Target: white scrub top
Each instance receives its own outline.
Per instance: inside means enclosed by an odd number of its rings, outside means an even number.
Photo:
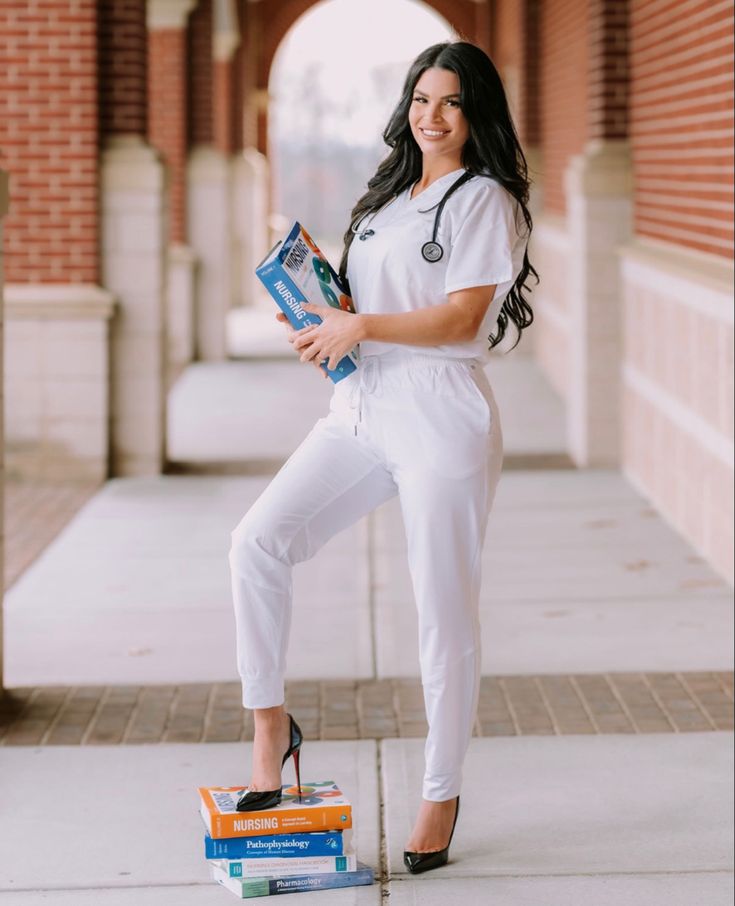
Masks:
[[[527,241],[526,229],[520,205],[499,182],[484,176],[475,176],[451,195],[442,211],[437,239],[445,251],[439,262],[426,262],[421,253],[422,245],[431,239],[437,205],[446,191],[465,170],[459,169],[438,179],[413,199],[409,198],[410,186],[375,215],[366,215],[358,228],[375,230],[375,234],[363,241],[356,235],[351,243],[347,265],[347,275],[356,310],[361,313],[400,313],[449,302],[448,293],[475,286],[496,285],[494,296],[476,336],[472,341],[420,348],[422,353],[488,361],[488,335],[494,331],[503,301],[520,273]],[[396,344],[364,340],[360,345],[360,355],[380,355],[396,349]]]

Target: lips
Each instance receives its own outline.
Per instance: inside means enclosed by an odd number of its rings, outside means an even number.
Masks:
[[[442,137],[447,134],[449,130],[430,130],[420,127],[419,128],[422,134],[423,135],[428,138],[438,138]]]

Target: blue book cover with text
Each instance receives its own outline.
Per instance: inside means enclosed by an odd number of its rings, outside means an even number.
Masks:
[[[344,855],[349,849],[351,831],[313,832],[213,839],[209,834],[205,834],[205,859],[227,859],[291,857],[332,856]]]
[[[295,330],[321,322],[321,317],[306,312],[300,305],[304,302],[320,305],[326,304],[354,313],[354,306],[338,276],[305,229],[296,221],[285,240],[278,242],[256,269],[256,274]],[[356,370],[356,356],[351,353],[342,358],[334,370],[321,365],[332,381],[336,383]]]

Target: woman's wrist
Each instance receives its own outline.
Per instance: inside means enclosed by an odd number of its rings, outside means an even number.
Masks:
[[[357,320],[358,334],[358,342],[370,339],[369,334],[369,315],[359,313],[354,316]]]

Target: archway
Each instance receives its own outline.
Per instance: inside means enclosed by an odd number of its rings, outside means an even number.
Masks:
[[[378,163],[388,150],[382,139],[383,129],[397,100],[411,60],[428,45],[458,37],[449,23],[426,4],[407,0],[371,0],[369,6],[359,0],[327,0],[304,13],[284,37],[274,58],[269,89],[271,120],[268,152],[271,174],[271,210],[283,217],[272,222],[277,231],[287,229],[296,218],[303,221],[331,256],[338,257],[348,214]],[[387,32],[384,23],[389,17],[393,27]],[[369,60],[360,50],[370,48]],[[333,36],[349,36],[337,42]]]

